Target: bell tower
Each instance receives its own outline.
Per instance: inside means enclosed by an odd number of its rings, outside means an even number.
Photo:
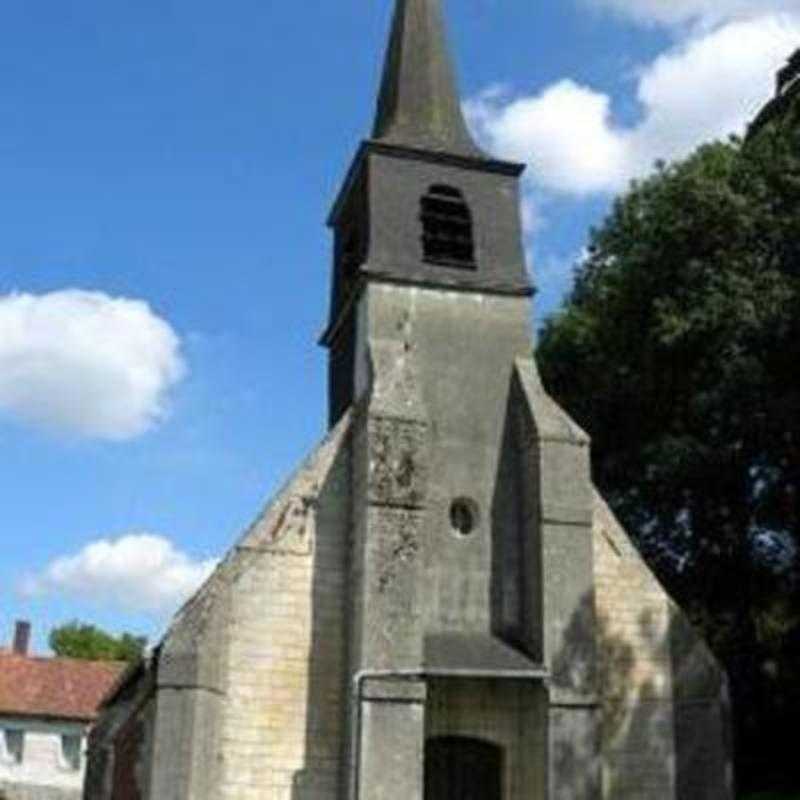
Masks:
[[[595,798],[597,780],[591,524],[592,504],[587,438],[543,392],[532,356],[531,283],[526,270],[519,211],[521,165],[491,158],[472,140],[463,115],[446,45],[440,0],[397,0],[372,136],[361,144],[330,216],[335,242],[330,320],[322,341],[329,349],[329,412],[332,427],[349,411],[352,419],[352,538],[348,581],[351,600],[349,655],[355,700],[350,735],[353,771],[348,777],[350,795],[361,800],[445,800],[448,785],[506,800],[542,798],[580,764],[572,798]],[[564,736],[572,766],[558,756]]]
[[[418,287],[510,297],[526,297],[533,293],[525,269],[519,218],[519,178],[524,166],[489,158],[474,142],[465,123],[444,36],[441,8],[437,0],[399,0],[395,10],[372,137],[361,144],[328,221],[334,232],[334,268],[330,321],[322,341],[330,350],[330,419],[333,424],[355,399],[354,371],[357,301],[367,284]]]

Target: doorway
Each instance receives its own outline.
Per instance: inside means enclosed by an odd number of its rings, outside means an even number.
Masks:
[[[425,800],[502,800],[502,748],[483,740],[469,737],[446,736],[429,739],[426,743],[425,754]]]

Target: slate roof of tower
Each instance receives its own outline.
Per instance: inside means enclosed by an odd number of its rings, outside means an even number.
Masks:
[[[6,651],[0,653],[0,715],[38,717],[89,721],[95,718],[101,700],[115,682],[125,665],[118,662],[107,662],[23,656]]]
[[[462,112],[453,69],[446,43],[440,0],[397,0],[377,108],[373,138],[391,144],[470,157],[486,158],[471,138]]]

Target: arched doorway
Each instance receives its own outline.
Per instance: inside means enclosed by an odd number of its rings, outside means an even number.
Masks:
[[[502,800],[502,749],[494,744],[475,738],[449,736],[429,739],[426,743],[425,756],[425,800]]]

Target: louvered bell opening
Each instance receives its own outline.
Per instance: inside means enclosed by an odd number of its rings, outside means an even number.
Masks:
[[[421,200],[422,241],[424,258],[426,262],[438,265],[466,269],[476,268],[474,246],[472,215],[460,191],[452,187],[441,185],[433,185]]]

